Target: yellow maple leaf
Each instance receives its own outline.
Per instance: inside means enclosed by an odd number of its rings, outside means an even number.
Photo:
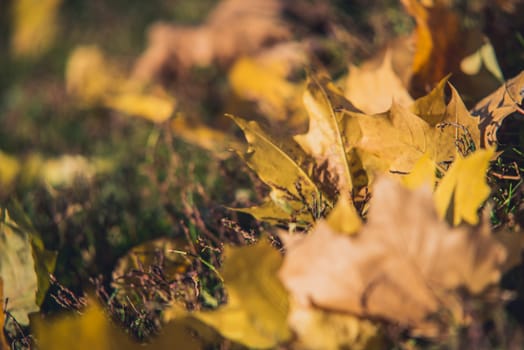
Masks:
[[[0,276],[3,282],[3,296],[9,299],[7,309],[16,319],[20,324],[27,325],[29,322],[28,313],[38,311],[49,286],[49,274],[54,270],[56,259],[56,254],[45,250],[39,235],[35,232],[18,205],[13,204],[6,208],[0,208],[0,255]]]
[[[287,293],[276,275],[282,261],[282,256],[267,241],[262,241],[253,246],[234,248],[226,247],[225,260],[222,272],[228,296],[228,301],[226,305],[214,311],[193,313],[193,316],[218,330],[225,337],[253,348],[271,348],[291,338],[291,333],[287,325],[287,318],[289,306]]]
[[[245,160],[249,167],[255,171],[262,181],[269,185],[272,190],[270,196],[276,206],[268,202],[261,207],[249,208],[249,212],[256,216],[272,217],[277,221],[284,216],[284,211],[289,218],[294,216],[298,221],[312,222],[315,218],[306,205],[310,202],[330,198],[325,195],[321,196],[321,190],[317,185],[314,179],[315,165],[314,160],[306,154],[292,138],[272,136],[254,121],[246,121],[240,118],[230,116],[243,131],[249,145],[240,155]]]
[[[315,158],[318,164],[325,163],[335,182],[335,186],[339,192],[353,193],[355,189],[366,185],[367,180],[353,179],[352,175],[357,173],[350,168],[351,161],[349,152],[352,145],[348,140],[349,136],[344,134],[343,111],[338,110],[358,111],[343,95],[342,91],[335,86],[326,75],[322,74],[311,73],[303,99],[304,105],[309,115],[309,126],[307,134],[294,136],[295,140],[310,154]],[[351,130],[352,134],[359,131]]]
[[[491,191],[486,181],[486,174],[489,164],[495,153],[493,149],[481,149],[471,154],[464,158],[458,157],[448,170],[436,189],[434,197],[437,211],[441,218],[447,216],[452,224],[456,226],[464,221],[474,225],[478,223],[479,217],[477,213],[479,208],[487,198]]]

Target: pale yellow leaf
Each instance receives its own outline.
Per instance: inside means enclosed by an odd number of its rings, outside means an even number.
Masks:
[[[359,109],[367,114],[375,114],[384,112],[389,110],[393,101],[407,107],[414,101],[411,97],[398,76],[393,70],[391,53],[388,49],[379,66],[375,61],[366,62],[360,67],[351,65],[345,87],[345,95],[347,99]]]

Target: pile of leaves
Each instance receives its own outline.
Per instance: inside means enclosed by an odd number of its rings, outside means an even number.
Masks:
[[[58,89],[67,103],[60,113],[84,115],[77,147],[89,152],[66,151],[43,139],[31,144],[13,123],[22,107],[6,107],[0,150],[0,298],[2,302],[0,349],[238,348],[327,349],[410,349],[440,346],[454,349],[522,346],[522,263],[524,212],[522,170],[524,70],[496,59],[509,53],[494,42],[500,31],[483,27],[479,13],[512,17],[523,5],[513,1],[466,3],[408,0],[377,5],[314,1],[222,0],[197,24],[154,23],[149,31],[147,48],[137,56],[132,67],[93,44],[72,47],[63,68],[65,80]],[[11,61],[44,60],[60,30],[58,0],[40,1],[39,17],[30,13],[32,0],[12,2]],[[377,38],[373,45],[366,42],[367,27],[362,27],[353,11],[364,8]],[[55,123],[71,129],[75,122],[64,120]],[[386,6],[391,17],[380,16]],[[515,55],[524,55],[522,44]]]

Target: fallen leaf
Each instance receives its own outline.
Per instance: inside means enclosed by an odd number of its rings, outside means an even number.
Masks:
[[[353,204],[348,197],[343,193],[339,198],[336,205],[326,218],[327,223],[331,226],[332,229],[338,232],[350,235],[354,234],[358,232],[362,225],[362,221],[355,208]]]
[[[86,180],[91,180],[96,175],[109,172],[114,166],[111,160],[100,158],[89,159],[79,155],[63,155],[56,158],[40,159],[41,162],[35,158],[30,158],[27,162],[34,161],[39,163],[32,166],[38,167],[38,175],[37,179],[42,181],[52,186],[71,186],[76,178],[82,178]]]
[[[116,85],[120,85],[124,80],[123,76],[113,64],[108,62],[103,52],[96,45],[88,45],[84,46],[79,46],[74,49],[68,58],[65,75],[67,91],[71,94],[77,96],[87,104],[96,104],[108,93],[113,93]]]
[[[482,32],[481,26],[469,23],[453,3],[446,1],[436,1],[426,2],[418,0],[403,0],[402,3],[409,14],[415,19],[416,27],[412,34],[411,40],[406,40],[394,49],[398,51],[409,51],[412,45],[416,46],[413,55],[411,69],[404,67],[395,67],[397,71],[403,72],[402,76],[410,76],[409,91],[414,96],[421,96],[438,83],[442,78],[451,73],[453,84],[462,91],[468,91],[469,103],[482,96],[500,81],[500,70],[495,57],[489,51],[490,45],[486,46],[487,40]],[[479,70],[466,68],[467,74],[462,67],[479,64],[475,62],[476,52],[482,57]]]
[[[194,317],[218,330],[224,337],[253,348],[271,348],[290,339],[291,333],[287,325],[287,316],[289,307],[287,293],[276,275],[282,261],[281,254],[265,241],[261,241],[255,245],[236,248],[226,247],[225,260],[222,271],[228,297],[228,301],[226,305],[214,311],[192,313]]]
[[[49,49],[55,38],[58,26],[58,12],[62,0],[18,0],[12,4],[13,8],[13,32],[11,42],[11,51],[15,57],[27,57],[34,58],[39,56]]]
[[[208,151],[214,156],[220,159],[224,159],[231,156],[230,148],[237,149],[241,147],[235,139],[228,133],[210,127],[194,119],[189,119],[182,115],[177,115],[171,122],[171,129],[174,135],[175,135],[184,141]]]
[[[285,43],[263,51],[253,57],[242,57],[236,60],[228,74],[229,82],[234,93],[242,99],[255,102],[260,110],[269,121],[287,121],[287,125],[297,125],[305,119],[302,107],[301,97],[303,90],[303,84],[288,81],[287,76],[298,66],[305,66],[307,59],[305,48],[297,43]]]
[[[3,164],[0,168],[0,186],[2,190],[10,188],[14,183],[16,179],[19,174],[21,167],[20,162],[16,158],[5,153],[0,150],[0,164]]]
[[[65,350],[69,349],[88,350],[109,350],[124,349],[131,350],[166,349],[170,348],[194,350],[203,349],[208,343],[208,339],[203,339],[199,337],[201,333],[211,338],[212,331],[196,324],[193,320],[187,319],[175,320],[166,324],[160,333],[147,344],[140,344],[134,341],[111,321],[109,317],[95,300],[89,298],[87,308],[79,314],[72,313],[49,319],[35,315],[31,320],[31,325],[39,349],[46,350]]]
[[[101,105],[121,112],[128,115],[141,117],[156,123],[162,123],[173,115],[176,103],[175,99],[167,94],[160,86],[147,87],[140,82],[125,78],[123,73],[118,70],[115,65],[108,61],[101,50],[95,46],[79,46],[72,52],[68,61],[66,71],[66,82],[68,92],[78,98],[87,105]]]
[[[285,211],[289,217],[295,217],[312,223],[315,219],[308,209],[307,204],[321,198],[321,192],[314,179],[315,166],[314,162],[291,137],[287,138],[272,136],[264,130],[254,121],[246,121],[240,118],[230,116],[243,131],[249,146],[240,155],[252,170],[256,172],[262,181],[271,187],[271,198],[278,208],[266,203],[262,208],[263,212],[256,213],[260,210],[254,208],[248,209],[253,215],[258,216],[269,214],[277,219],[282,217]],[[322,198],[328,198],[325,194]]]
[[[438,127],[441,131],[440,139],[443,139],[442,143],[447,144],[452,138],[456,145],[457,153],[463,155],[480,148],[481,143],[479,125],[479,118],[472,116],[468,111],[456,89],[452,85],[447,83],[447,77],[440,81],[437,85],[431,92],[415,101],[410,107],[411,111],[426,121],[433,127]],[[451,97],[446,105],[446,95],[445,91],[446,85],[450,87]]]
[[[49,285],[48,276],[54,269],[56,254],[44,250],[40,239],[26,224],[22,226],[23,214],[13,206],[9,212],[6,208],[0,209],[0,249],[3,253],[0,257],[0,276],[3,281],[3,296],[10,301],[6,308],[20,324],[26,325],[30,322],[27,314],[38,311]],[[12,219],[9,213],[15,213],[17,221]]]
[[[107,97],[105,101],[105,106],[129,115],[137,115],[156,123],[162,123],[171,117],[174,111],[175,100],[165,94],[163,96],[157,95],[148,95],[140,93],[129,92],[129,93],[120,94],[115,96]]]
[[[478,210],[492,191],[486,181],[486,175],[490,161],[493,157],[495,153],[493,149],[481,149],[464,158],[458,157],[452,164],[439,184],[435,192],[435,206],[438,213],[441,218],[448,216],[451,223],[455,226],[465,221],[473,225],[477,224],[479,220]]]
[[[354,236],[341,235],[321,220],[303,240],[288,247],[279,276],[293,298],[302,305],[311,305],[326,310],[350,313],[364,318],[377,317],[409,327],[421,328],[438,320],[449,325],[438,310],[461,307],[453,296],[462,287],[475,294],[480,292],[488,286],[498,282],[506,255],[504,248],[492,237],[487,223],[477,227],[450,228],[445,222],[440,220],[434,207],[431,190],[427,187],[412,191],[403,187],[393,179],[381,178],[375,184],[369,210],[368,221],[359,234]],[[455,310],[451,310],[453,314],[461,314]]]
[[[292,303],[288,321],[297,338],[293,344],[293,348],[312,350],[333,350],[344,349],[365,350],[380,349],[384,346],[379,328],[376,324],[369,320],[362,319],[349,314],[331,311],[327,311],[312,307],[306,307],[302,306],[297,303]]]
[[[190,27],[173,25],[165,23],[157,23],[150,29],[147,49],[137,61],[134,70],[133,76],[143,81],[149,81],[158,76],[162,71],[169,70],[175,71],[186,70],[192,66],[207,66],[214,62],[227,63],[238,57],[255,52],[269,43],[289,38],[290,32],[286,25],[280,18],[282,3],[278,0],[258,0],[247,3],[241,0],[222,0],[211,12],[204,23],[199,26]]]
[[[521,107],[524,100],[524,71],[506,82],[498,89],[477,103],[475,107],[471,110],[471,114],[479,117],[480,121],[479,123],[481,135],[481,146],[495,146],[498,142],[497,133],[507,117],[515,113],[524,114]]]
[[[401,179],[404,186],[409,189],[414,190],[421,187],[425,185],[433,188],[435,184],[436,180],[436,165],[431,159],[428,154],[424,154],[415,164],[412,169],[410,173],[405,176]]]
[[[364,152],[362,158],[370,155],[375,157],[375,162],[379,169],[365,169],[369,172],[374,171],[380,172],[385,169],[393,173],[406,174],[410,172],[415,164],[424,154],[428,154],[435,163],[448,162],[454,158],[456,151],[454,135],[443,134],[437,126],[432,126],[423,119],[412,113],[409,109],[394,102],[389,111],[375,115],[367,115],[360,113],[346,112],[346,119],[348,134],[355,138],[354,145]],[[351,135],[359,127],[362,134],[358,137]],[[365,165],[367,160],[363,159]]]
[[[380,64],[373,60],[366,62],[360,67],[350,65],[348,77],[346,81],[344,93],[346,98],[359,109],[367,114],[375,114],[384,112],[389,110],[393,101],[404,106],[409,106],[413,101],[401,80],[393,70],[392,58],[391,52],[387,50]]]
[[[425,6],[418,0],[401,0],[409,15],[413,16],[416,22],[416,28],[414,32],[416,49],[413,60],[412,67],[413,73],[412,84],[415,85],[414,90],[424,92],[426,86],[432,86],[437,83],[445,76],[451,72],[455,71],[455,67],[459,65],[460,58],[457,54],[460,50],[460,39],[461,31],[459,17],[447,6],[440,1],[436,1],[432,6]]]
[[[505,247],[508,256],[502,269],[503,272],[506,272],[522,263],[522,254],[524,251],[524,235],[520,232],[516,232],[507,230],[503,230],[494,233],[494,237]]]
[[[293,137],[307,153],[312,155],[316,160],[317,164],[327,164],[327,169],[332,176],[337,192],[357,193],[359,189],[367,184],[367,179],[353,178],[357,171],[352,171],[351,166],[353,162],[349,159],[351,144],[349,140],[350,136],[345,134],[343,117],[345,111],[358,111],[343,95],[341,90],[332,83],[326,75],[310,73],[307,88],[304,94],[304,105],[309,115],[309,128],[306,134]],[[358,133],[358,130],[351,130],[352,133]]]
[[[5,301],[3,291],[4,287],[3,286],[3,281],[1,277],[0,279],[0,302],[2,306],[0,312],[0,350],[7,350],[12,348],[8,345],[8,344],[4,334],[5,316],[3,308],[3,305],[5,305]]]
[[[273,199],[275,196],[270,197],[270,198],[264,201],[262,204],[245,208],[230,208],[230,209],[251,215],[252,216],[261,221],[267,222],[273,225],[281,225],[285,226],[291,224],[301,224],[313,222],[314,219],[310,213],[304,208],[298,212],[294,212],[290,209],[286,209],[286,203],[282,203],[283,206],[279,205],[282,201],[277,198]]]

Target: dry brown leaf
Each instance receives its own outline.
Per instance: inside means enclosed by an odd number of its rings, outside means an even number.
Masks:
[[[352,235],[358,232],[362,225],[362,221],[360,217],[357,212],[356,208],[348,197],[344,192],[339,198],[338,201],[333,209],[329,214],[326,220],[331,227],[338,232],[349,235]]]
[[[323,310],[309,306],[305,306],[292,301],[288,317],[288,323],[296,335],[296,339],[292,346],[293,349],[307,350],[337,350],[342,349],[363,350],[382,349],[384,346],[379,328],[374,322],[344,313]]]
[[[248,2],[241,0],[223,0],[217,6],[202,25],[195,27],[180,26],[163,23],[155,24],[150,30],[148,48],[135,64],[134,76],[142,80],[150,80],[156,77],[161,71],[166,69],[176,71],[184,70],[194,65],[201,66],[206,66],[216,61],[221,62],[229,62],[237,57],[252,53],[271,42],[282,40],[290,36],[290,31],[280,19],[282,4],[280,0],[253,0]]]
[[[373,60],[369,61],[358,67],[351,65],[345,87],[345,97],[358,108],[368,114],[375,114],[387,111],[391,106],[393,100],[398,103],[404,106],[409,106],[413,101],[402,82],[393,69],[392,56],[391,52],[388,50],[379,65]]]
[[[499,88],[488,96],[481,100],[471,111],[472,115],[478,116],[480,119],[481,144],[484,146],[490,146],[498,143],[497,133],[506,118],[514,113],[518,112],[521,116],[524,115],[524,111],[521,106],[524,101],[524,70],[521,73],[506,82]]]
[[[428,324],[428,317],[444,307],[456,314],[457,305],[453,292],[462,287],[476,294],[500,279],[500,269],[506,257],[505,249],[492,237],[488,226],[450,228],[445,222],[439,220],[433,203],[431,190],[427,187],[412,192],[388,177],[377,180],[371,201],[368,222],[357,236],[347,237],[336,232],[325,222],[321,220],[308,236],[301,241],[289,247],[280,272],[280,277],[292,296],[303,305],[314,305],[321,308],[350,313],[364,317],[378,317],[410,327],[420,327]]]
[[[426,86],[433,86],[449,73],[456,70],[454,68],[459,66],[461,57],[456,54],[460,51],[460,22],[458,16],[447,6],[440,1],[436,1],[433,7],[426,7],[418,0],[401,0],[402,3],[409,14],[413,16],[416,22],[416,28],[414,34],[416,41],[416,48],[412,67],[414,74],[412,82],[414,90],[421,92],[425,91]]]

